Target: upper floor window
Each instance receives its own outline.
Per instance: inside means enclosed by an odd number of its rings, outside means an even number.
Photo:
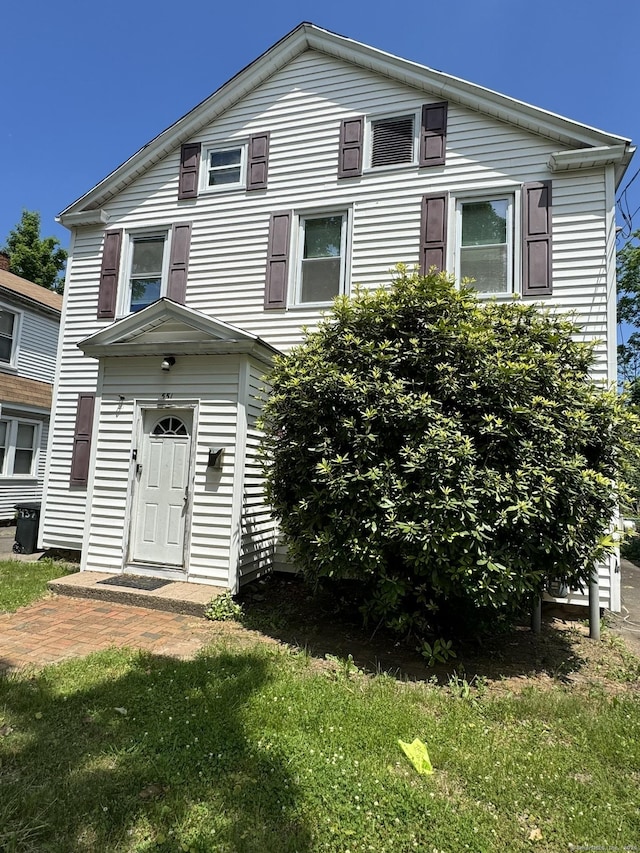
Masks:
[[[371,124],[371,166],[375,167],[414,162],[415,123],[415,116],[412,114],[373,120]]]
[[[488,294],[511,293],[514,288],[513,266],[514,224],[512,195],[502,197],[461,200],[457,202],[456,243],[456,268],[458,277],[473,279],[472,285],[479,293]]]
[[[1,419],[0,424],[0,474],[6,476],[35,476],[40,425],[38,423],[11,419]]]
[[[167,267],[167,233],[159,234],[131,235],[129,244],[128,279],[128,286],[124,295],[124,301],[122,313],[126,314],[139,311],[164,295],[166,289]]]
[[[18,315],[3,308],[0,308],[0,364],[5,364],[12,365],[15,359],[18,325]]]
[[[295,303],[300,304],[329,304],[335,296],[345,292],[346,262],[347,213],[340,212],[323,215],[301,216],[299,222],[298,262],[295,292]]]
[[[239,187],[244,186],[245,176],[245,157],[246,145],[230,148],[217,147],[207,149],[206,160],[206,187],[210,189]]]

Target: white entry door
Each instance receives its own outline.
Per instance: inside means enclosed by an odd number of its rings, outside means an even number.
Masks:
[[[131,555],[133,562],[146,563],[174,567],[183,567],[186,522],[190,497],[190,470],[192,420],[192,410],[163,410],[145,410],[143,414],[142,446],[138,450],[135,474],[135,503],[132,521],[132,542]]]

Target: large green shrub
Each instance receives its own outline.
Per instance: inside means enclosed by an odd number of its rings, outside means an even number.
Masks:
[[[308,578],[358,579],[354,587],[366,614],[402,632],[455,629],[454,621],[511,615],[541,591],[550,578],[560,578],[574,587],[587,582],[592,567],[607,545],[610,520],[617,504],[617,458],[631,418],[612,391],[601,390],[589,378],[593,350],[574,339],[577,329],[569,320],[517,301],[480,303],[470,288],[457,289],[445,274],[432,273],[423,278],[400,267],[390,289],[336,299],[332,315],[296,349],[278,359],[271,377],[273,391],[264,411],[265,448],[269,496],[296,563]]]

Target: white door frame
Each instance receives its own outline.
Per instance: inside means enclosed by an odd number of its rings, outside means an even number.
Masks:
[[[196,449],[197,447],[198,401],[174,399],[160,401],[156,400],[134,400],[135,415],[129,478],[127,506],[123,536],[123,571],[137,574],[171,579],[188,580],[188,573],[193,509]],[[189,498],[184,520],[183,568],[135,562],[132,557],[133,539],[133,529],[136,518],[136,505],[137,487],[136,466],[140,462],[145,434],[145,414],[150,413],[160,414],[164,411],[189,411],[191,416],[191,444],[188,463]]]

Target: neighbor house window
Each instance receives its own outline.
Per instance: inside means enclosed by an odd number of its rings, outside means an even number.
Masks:
[[[7,476],[35,476],[36,461],[39,437],[40,425],[36,423],[11,419],[1,419],[0,424],[0,474]]]
[[[18,316],[14,313],[0,307],[0,364],[13,364],[15,356],[18,325]]]
[[[415,134],[415,118],[412,114],[373,120],[371,124],[371,167],[379,167],[397,164],[410,163],[414,162]]]
[[[206,162],[207,166],[206,181],[206,187],[212,189],[219,188],[227,188],[244,185],[244,170],[245,146],[240,146],[233,148],[216,148],[208,149]]]
[[[319,216],[308,216],[300,217],[297,279],[296,284],[296,303],[301,304],[328,304],[335,296],[345,291],[347,213],[336,213]]]
[[[129,249],[130,254],[128,286],[122,313],[126,314],[139,311],[157,300],[165,294],[167,274],[166,266],[167,262],[167,234],[131,235]]]
[[[509,196],[459,201],[457,205],[456,252],[456,265],[457,275],[461,280],[465,278],[473,279],[472,285],[479,293],[488,294],[510,293],[513,289],[513,198]]]

